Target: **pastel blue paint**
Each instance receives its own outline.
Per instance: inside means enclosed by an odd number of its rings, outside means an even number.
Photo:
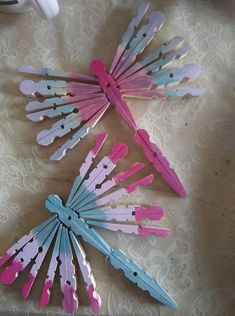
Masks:
[[[62,200],[56,195],[49,195],[45,203],[46,208],[51,212],[58,215],[60,221],[74,232],[74,234],[81,236],[84,240],[92,246],[99,250],[103,253],[107,255],[109,254],[111,249],[109,245],[105,241],[96,231],[89,227],[87,223],[83,219],[79,218],[77,214],[72,210],[62,205]]]
[[[59,224],[59,227],[57,232],[56,239],[53,250],[52,257],[51,256],[52,260],[56,260],[53,258],[57,258],[57,257],[59,254],[60,250],[60,246],[62,231],[62,224]],[[53,268],[53,264],[52,262],[52,266]],[[57,267],[57,264],[56,265]]]
[[[84,216],[84,217],[88,215],[88,216],[93,215],[102,215],[106,216],[105,215],[106,210],[101,208],[95,208],[97,209],[86,210],[88,211],[83,211],[82,215]]]
[[[74,110],[75,106],[73,104],[69,104],[67,105],[63,105],[52,109],[48,109],[45,114],[45,116],[47,116],[51,118],[54,117],[58,116],[62,114],[66,114],[70,113]]]
[[[177,97],[177,90],[165,89],[164,91],[166,95],[166,96],[171,97]]]
[[[70,227],[73,233],[80,236],[89,244],[99,250],[107,256],[114,267],[122,270],[127,278],[131,281],[137,284],[141,289],[149,291],[150,295],[157,299],[161,302],[173,308],[177,307],[176,303],[160,285],[155,281],[138,265],[134,262],[129,260],[126,256],[121,250],[117,249],[112,249],[99,234],[86,223],[83,219],[79,218],[75,212],[68,208],[62,205],[62,200],[56,195],[49,195],[45,203],[48,210],[52,212],[57,214],[60,220],[65,226]],[[60,250],[65,253],[64,245]],[[52,223],[47,226],[54,224]],[[64,243],[65,246],[65,240]]]
[[[74,211],[79,212],[80,204],[83,199],[90,194],[92,194],[93,193],[89,191],[85,185],[81,184],[79,188],[74,196],[71,201],[70,204],[71,209],[76,210]]]
[[[84,215],[83,218],[88,219],[95,219],[105,221],[107,220],[107,217],[104,215]]]
[[[62,254],[63,260],[65,260],[72,256],[72,252],[69,239],[68,238],[68,232],[67,228],[63,227],[62,230],[60,246],[60,257]]]
[[[121,47],[123,49],[127,46],[133,35],[136,27],[138,26],[148,8],[149,4],[146,2],[145,2],[141,4],[138,9],[138,13],[137,16],[133,17],[130,23],[129,23],[127,31],[126,31],[122,37],[121,42],[121,43],[118,48],[120,51]]]
[[[79,204],[77,208],[79,211],[79,208],[81,208],[85,206],[92,201],[94,201],[97,197],[96,192],[95,194],[95,190],[94,192],[89,192],[89,190],[87,194],[87,192],[83,194],[84,198],[82,200],[82,196],[79,203]]]
[[[158,85],[164,85],[166,84],[178,82],[179,78],[177,75],[175,67],[174,69],[168,69],[164,71],[157,72],[152,75],[153,80],[154,84]]]
[[[133,261],[131,261],[127,258],[125,253],[118,249],[113,249],[110,254],[109,259],[112,265],[117,269],[121,269],[124,273],[127,278],[134,283],[135,283],[143,290],[147,290],[150,294],[150,295],[158,300],[162,303],[172,308],[176,309],[177,305],[173,298],[171,298],[167,292],[148,274],[136,263]]]
[[[58,220],[57,223],[54,228],[50,233],[48,237],[44,243],[43,246],[43,250],[47,249],[48,250],[55,235],[58,230],[59,224]]]
[[[36,235],[37,234],[49,224],[53,221],[55,220],[56,216],[52,216],[54,217],[51,217],[45,221],[38,225],[32,229],[32,234]]]
[[[153,72],[157,70],[159,70],[160,67],[163,67],[174,59],[176,57],[173,55],[168,55],[168,56],[153,63],[148,66],[145,67],[145,69],[147,72],[151,71]]]
[[[88,204],[82,207],[78,208],[78,212],[80,213],[84,211],[91,210],[89,209],[97,208],[98,206],[96,202],[96,200],[92,201]]]
[[[87,221],[88,225],[97,226],[95,227],[103,228],[107,228],[108,224],[107,222],[96,221],[90,220],[92,221]]]
[[[75,180],[69,195],[67,200],[66,202],[66,206],[69,207],[76,199],[76,193],[78,190],[81,184],[84,179],[84,178],[79,175],[78,175]]]
[[[155,59],[159,57],[160,57],[160,55],[165,53],[167,52],[184,41],[183,37],[179,36],[177,36],[167,43],[163,45],[159,48],[155,50],[151,53],[146,56],[145,56],[141,62],[141,64],[143,64],[145,65],[151,62]]]
[[[49,235],[50,235],[52,231],[58,223],[58,220],[53,220],[55,221],[50,222],[47,226],[38,233],[35,238],[38,244],[41,245],[43,244]]]

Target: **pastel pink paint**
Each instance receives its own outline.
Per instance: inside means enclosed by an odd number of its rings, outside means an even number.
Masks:
[[[126,46],[127,45],[122,45],[124,44],[120,43],[117,49],[112,65],[110,69],[110,72],[113,72],[114,71],[117,64]]]
[[[114,164],[119,160],[126,156],[128,152],[128,148],[125,144],[121,143],[117,143],[119,144],[114,145],[112,149],[111,155],[109,157],[110,159]]]
[[[88,289],[88,294],[89,300],[91,304],[93,312],[97,314],[98,313],[99,313],[101,306],[101,302],[99,296],[96,298],[94,296],[94,289],[93,284],[91,284]]]
[[[66,89],[66,92],[73,96],[75,96],[78,94],[89,94],[96,93],[101,91],[101,89],[99,85],[87,84],[80,84],[76,87],[77,86],[70,86],[72,85],[68,83],[65,87],[61,88],[62,89],[60,90],[64,92],[63,93],[61,92],[61,95],[65,95],[64,88]],[[59,87],[58,89],[60,89]],[[53,91],[52,89],[51,91]]]
[[[132,90],[134,89],[138,91],[139,89],[143,90],[144,89],[150,89],[152,85],[152,80],[149,78],[145,76],[140,76],[142,77],[137,76],[136,79],[134,76],[133,79],[131,81],[120,85],[121,93],[124,89],[124,91]]]
[[[123,99],[120,89],[117,85],[114,79],[110,74],[105,71],[105,67],[102,61],[97,59],[96,59],[92,61],[90,65],[90,69],[93,74],[98,77],[100,86],[102,89],[105,94],[106,92],[107,98],[111,104],[112,103],[123,118],[134,131],[137,127],[134,119],[127,104]]]
[[[138,230],[139,235],[146,236],[150,234],[152,234],[158,237],[167,237],[169,235],[170,231],[171,230],[166,229],[162,229],[151,227],[139,227]]]
[[[141,221],[145,219],[154,220],[160,220],[164,214],[164,212],[162,208],[158,206],[151,206],[146,208],[144,207],[136,207],[135,210],[135,218],[137,221]]]
[[[138,70],[140,71],[137,73],[140,75],[146,76],[146,73],[144,69],[143,70],[139,70],[142,67],[142,64],[138,62],[136,62],[133,66],[122,75],[121,78],[119,78],[117,79],[117,83],[123,85],[124,83],[129,81],[136,77],[135,71],[136,72]]]
[[[22,295],[25,300],[28,296],[32,286],[34,282],[35,278],[32,273],[29,273],[28,278],[28,279],[24,285],[23,286],[22,291]]]
[[[97,83],[97,79],[93,77],[85,75],[72,72],[68,72],[68,77],[75,80],[82,81],[86,81],[90,83]],[[62,75],[63,77],[63,74]]]
[[[99,151],[101,147],[105,141],[108,135],[107,133],[103,133],[99,134],[96,138],[96,142],[95,147],[91,150],[94,155],[96,156],[96,155]]]
[[[151,143],[149,134],[148,134],[146,130],[142,129],[138,129],[135,134],[135,140],[143,149],[145,154],[148,159],[154,166],[156,170],[162,174],[163,179],[181,196],[185,198],[187,194],[184,188],[174,170],[171,168],[169,163],[160,150],[155,144]]]
[[[9,254],[5,254],[4,256],[0,257],[0,267],[6,263],[11,257],[11,255]]]
[[[118,62],[126,46],[122,45],[121,43],[117,49],[116,55],[115,58],[117,61]]]
[[[23,265],[22,263],[17,261],[13,261],[11,265],[11,266],[8,267],[4,269],[0,275],[0,281],[4,284],[12,284],[14,282],[18,275],[18,272],[23,270]]]
[[[78,301],[75,295],[75,290],[70,286],[66,284],[65,286],[64,284],[63,290],[64,298],[62,302],[63,309],[68,313],[73,313],[77,310],[78,306]]]
[[[89,106],[89,110],[86,108],[79,109],[81,110],[79,112],[80,118],[83,122],[84,121],[88,120],[88,119],[104,106],[104,101],[98,101],[100,102],[96,101],[98,102],[93,105],[91,105]]]
[[[47,280],[49,281],[46,281],[43,287],[43,288],[40,301],[40,307],[43,307],[48,304],[50,297],[50,288],[52,287],[53,283],[51,280]]]
[[[135,59],[136,61],[136,56],[132,56],[131,58],[126,59],[125,57],[121,59],[123,61],[123,65],[117,70],[119,71],[116,71],[114,76],[117,80],[123,76],[126,72],[127,63],[126,62],[128,59],[128,66],[129,66],[134,63]],[[146,74],[144,71],[144,76],[145,80],[149,82],[151,87],[152,84],[152,79],[146,76]],[[144,86],[140,86],[141,89]],[[132,77],[131,80],[133,79]],[[139,73],[138,74],[139,76]]]
[[[135,191],[138,186],[144,186],[149,184],[152,183],[154,176],[152,175],[150,175],[145,177],[141,179],[140,179],[129,185],[128,185],[126,189],[128,193],[130,193],[134,191]]]
[[[142,163],[136,162],[138,163],[133,164],[126,172],[122,172],[115,176],[114,177],[115,182],[120,182],[125,180],[134,174],[138,171],[142,169],[145,165]]]
[[[164,90],[159,90],[155,91],[156,95],[160,98],[162,98],[166,97],[166,94]]]

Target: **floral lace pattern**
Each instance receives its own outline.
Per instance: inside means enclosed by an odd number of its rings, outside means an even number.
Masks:
[[[233,1],[212,1],[163,0],[150,2],[152,9],[162,10],[166,16],[164,27],[150,44],[151,49],[176,35],[183,35],[193,50],[181,63],[196,62],[202,66],[202,73],[194,84],[208,89],[203,97],[179,100],[150,101],[130,100],[129,104],[140,127],[145,127],[172,163],[188,191],[189,197],[185,200],[178,198],[158,176],[152,186],[141,190],[123,202],[127,203],[132,201],[158,203],[166,210],[166,224],[172,229],[172,235],[164,241],[151,237],[144,239],[134,236],[125,236],[121,233],[102,232],[103,236],[114,246],[122,249],[165,286],[179,304],[179,311],[173,311],[159,304],[126,280],[121,273],[104,264],[105,258],[93,249],[86,249],[97,281],[97,287],[103,302],[101,315],[170,316],[233,316],[235,307],[234,256],[235,228],[235,162],[235,146],[234,142],[235,124],[234,96],[235,66],[234,62],[235,48],[234,28],[235,8]],[[66,195],[74,176],[74,171],[81,164],[89,147],[89,138],[58,163],[49,162],[47,150],[35,145],[35,137],[42,125],[49,127],[47,119],[39,126],[26,120],[24,108],[26,101],[18,91],[17,86],[20,79],[15,70],[23,64],[41,65],[89,73],[89,63],[93,57],[102,58],[109,66],[121,36],[140,1],[132,0],[60,0],[61,12],[52,22],[43,21],[33,10],[24,15],[11,16],[0,14],[0,183],[0,248],[2,253],[20,236],[45,218],[43,202],[48,193]],[[53,293],[52,304],[41,312],[36,302],[41,290],[39,281],[27,301],[22,301],[18,293],[24,281],[20,280],[10,288],[0,287],[0,315],[63,315],[63,311],[58,307],[59,285]],[[125,124],[110,111],[93,133],[105,130],[110,134],[110,141],[125,141],[130,147],[129,161],[145,161],[148,171],[153,171],[137,146],[133,143],[131,134]],[[81,294],[79,315],[91,315],[85,292]],[[79,291],[84,288],[78,284]]]

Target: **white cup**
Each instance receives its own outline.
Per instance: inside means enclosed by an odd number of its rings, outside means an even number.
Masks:
[[[0,12],[16,14],[22,13],[27,11],[32,8],[36,9],[39,13],[47,19],[50,19],[54,17],[58,14],[59,10],[59,6],[57,0],[0,0]]]

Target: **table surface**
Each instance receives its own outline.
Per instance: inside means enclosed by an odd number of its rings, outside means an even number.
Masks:
[[[192,86],[207,88],[204,97],[179,100],[150,101],[130,100],[129,104],[140,127],[146,128],[175,168],[187,189],[189,195],[187,199],[178,198],[158,176],[152,185],[141,190],[126,199],[124,203],[158,203],[166,210],[166,216],[159,224],[170,227],[172,235],[164,240],[152,237],[144,238],[106,231],[101,233],[111,245],[123,249],[130,258],[135,260],[168,289],[179,305],[179,311],[173,311],[157,302],[125,279],[120,271],[114,270],[97,251],[85,246],[102,300],[102,315],[221,316],[233,316],[235,306],[234,250],[235,224],[235,160],[235,129],[234,86],[235,68],[234,1],[174,1],[151,1],[151,8],[163,11],[166,16],[166,22],[149,47],[153,49],[176,35],[183,35],[193,50],[179,64],[195,62],[201,65],[202,73]],[[139,1],[101,0],[65,0],[60,2],[62,11],[51,23],[41,19],[34,11],[18,16],[0,15],[0,182],[0,248],[2,253],[18,238],[49,215],[44,208],[44,200],[47,194],[58,194],[66,198],[74,176],[98,132],[106,130],[109,134],[109,145],[115,141],[127,141],[130,151],[127,161],[145,161],[147,173],[154,171],[141,152],[133,142],[131,133],[114,111],[110,111],[89,137],[73,150],[59,163],[48,162],[52,148],[42,148],[34,142],[38,131],[50,126],[50,122],[32,123],[25,119],[25,99],[18,90],[19,76],[15,71],[22,64],[51,66],[67,70],[77,70],[84,73],[89,73],[89,62],[96,56],[110,65],[116,48],[129,21],[134,14]],[[61,296],[57,281],[51,303],[43,312],[37,307],[43,279],[40,275],[27,302],[21,299],[20,291],[26,276],[25,272],[11,287],[0,286],[0,315],[63,315],[59,302]],[[79,315],[91,315],[83,283],[78,275],[78,290],[80,301]]]

